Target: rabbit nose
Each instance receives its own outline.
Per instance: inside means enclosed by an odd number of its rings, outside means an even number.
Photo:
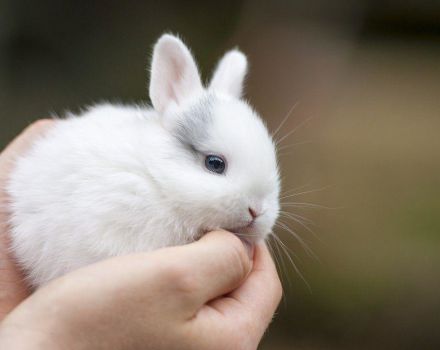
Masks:
[[[250,214],[253,219],[256,219],[260,214],[254,209],[250,207],[248,209]]]

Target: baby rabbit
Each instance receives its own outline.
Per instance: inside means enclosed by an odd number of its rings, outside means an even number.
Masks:
[[[189,50],[181,40],[165,33],[154,46],[149,91],[153,106],[102,104],[91,107],[79,116],[72,115],[58,121],[16,164],[6,189],[11,199],[11,227],[12,249],[33,287],[37,287],[76,268],[113,256],[157,249],[162,247],[192,242],[209,230],[221,228],[231,231],[243,238],[253,241],[262,240],[270,233],[278,215],[280,182],[274,143],[258,114],[241,98],[243,83],[247,69],[247,59],[239,50],[231,50],[221,59],[207,88],[203,87],[196,64]]]

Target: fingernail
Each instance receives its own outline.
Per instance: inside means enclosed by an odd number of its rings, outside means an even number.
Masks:
[[[247,252],[250,259],[253,260],[254,252],[254,245],[250,242],[246,240],[242,240],[243,243],[245,247]]]

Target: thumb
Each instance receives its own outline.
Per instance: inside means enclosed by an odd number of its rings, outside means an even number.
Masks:
[[[198,241],[188,245],[176,248],[175,258],[177,263],[184,264],[188,267],[191,277],[189,277],[191,293],[197,304],[202,305],[211,300],[230,292],[240,286],[252,269],[252,262],[253,248],[244,243],[235,235],[226,231],[215,231],[207,234]]]

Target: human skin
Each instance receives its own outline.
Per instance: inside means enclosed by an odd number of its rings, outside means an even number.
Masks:
[[[5,186],[15,160],[20,155],[24,153],[31,146],[35,139],[39,137],[52,125],[53,121],[48,119],[43,119],[34,123],[27,128],[0,154],[0,321],[17,305],[28,296],[30,292],[23,280],[23,275],[15,262],[8,249],[9,245],[8,224],[7,225],[9,214],[8,210],[9,204],[9,199],[5,191]]]
[[[276,309],[282,294],[281,286],[275,267],[266,247],[263,243],[250,247],[244,244],[234,235],[224,230],[208,233],[198,241],[184,246],[166,248],[149,253],[136,254],[109,259],[77,270],[55,280],[31,294],[23,282],[23,277],[7,250],[8,242],[6,221],[8,214],[5,210],[0,217],[0,259],[1,264],[0,279],[2,293],[0,297],[0,310],[6,317],[0,325],[0,348],[39,349],[196,349],[256,349]],[[4,187],[13,158],[27,149],[34,139],[50,126],[53,121],[43,121],[29,128],[0,155],[0,187]],[[1,203],[8,203],[4,193],[0,193]]]

